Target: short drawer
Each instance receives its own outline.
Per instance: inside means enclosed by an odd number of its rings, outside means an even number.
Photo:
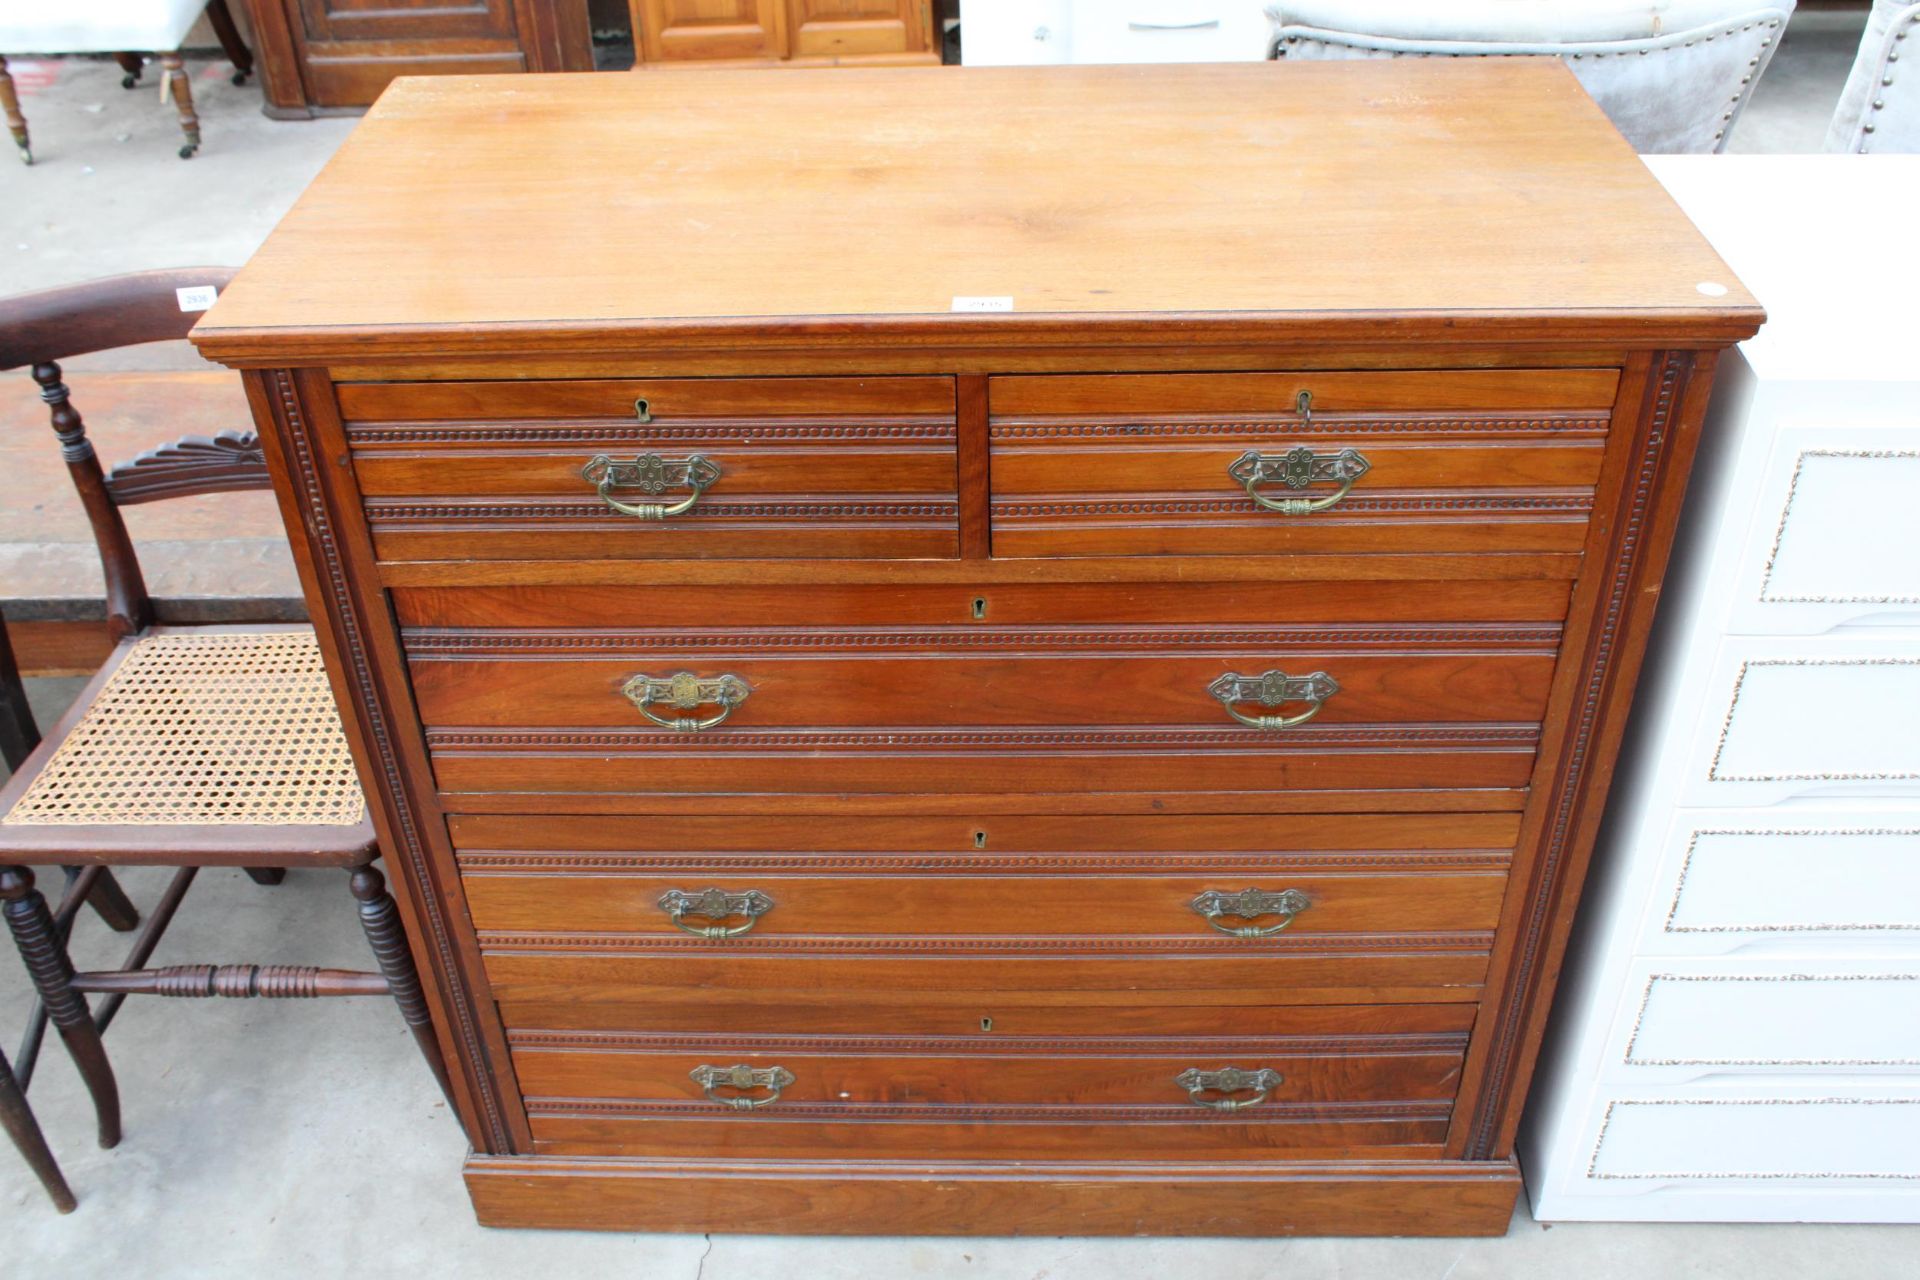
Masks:
[[[996,556],[1041,557],[1105,554],[1249,555],[1291,553],[1577,552],[1583,547],[1618,382],[1617,370],[1599,370],[1000,377],[990,380],[992,543]]]
[[[667,816],[654,818],[466,815],[451,820],[470,914],[485,946],[490,937],[617,935],[674,940],[691,933],[729,952],[785,951],[810,940],[835,949],[865,937],[879,950],[897,951],[929,935],[1059,939],[1063,954],[1161,942],[1185,955],[1197,944],[1244,949],[1317,935],[1490,934],[1497,923],[1517,820],[1514,815],[1332,815],[1283,821],[1233,816],[946,819],[850,817],[836,822],[823,849],[808,825]]]
[[[1794,961],[1640,961],[1629,971],[1616,1052],[1608,1053],[1611,1079],[1677,1081],[1706,1076],[1845,1070],[1912,1074],[1920,1065],[1920,965],[1820,957]]]
[[[1060,791],[1266,787],[1516,787],[1526,782],[1557,654],[1559,623],[1245,626],[1239,624],[1048,626],[841,627],[800,601],[785,616],[813,624],[757,628],[406,628],[416,698],[445,791]]]
[[[1775,1195],[1818,1188],[1891,1191],[1920,1179],[1920,1092],[1851,1083],[1798,1089],[1708,1089],[1640,1090],[1596,1099],[1587,1178],[1631,1190],[1633,1184],[1664,1183],[1701,1192],[1730,1191],[1744,1183],[1765,1187]],[[1905,1213],[1870,1220],[1912,1220],[1916,1210],[1910,1193],[1904,1193]],[[1793,1216],[1819,1219],[1826,1214],[1796,1212]],[[1728,1217],[1754,1216],[1752,1207]]]
[[[1053,1154],[1067,1141],[1084,1156],[1181,1159],[1199,1154],[1254,1158],[1281,1150],[1426,1146],[1443,1140],[1465,1047],[1465,1033],[1426,1009],[1328,1011],[1248,1008],[1230,1021],[1148,1005],[1114,1009],[1099,1023],[1075,1010],[1009,1030],[989,1016],[959,1034],[904,1034],[890,1022],[849,1034],[789,1013],[753,1030],[710,1031],[702,1021],[581,1030],[518,1021],[533,1009],[507,1006],[514,1066],[540,1150],[576,1154],[835,1155],[852,1148],[875,1158],[951,1157],[984,1159]]]
[[[1911,807],[1890,811],[1858,806],[1819,812],[1795,811],[1790,817],[1762,810],[1679,810],[1668,833],[1659,876],[1663,890],[1652,897],[1638,950],[1645,954],[1676,955],[1766,949],[1775,953],[1838,945],[1920,955],[1920,812]]]
[[[387,560],[876,557],[952,558],[958,552],[954,390],[951,378],[692,379],[340,384],[336,392],[377,555]]]
[[[1684,802],[1697,806],[1766,805],[1789,799],[1920,795],[1920,677],[1920,635],[1890,628],[1803,638],[1738,638],[1725,641],[1706,678],[1704,707]]]

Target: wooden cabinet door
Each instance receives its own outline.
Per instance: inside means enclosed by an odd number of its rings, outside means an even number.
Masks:
[[[785,55],[785,27],[782,0],[631,0],[636,32],[636,43],[643,61],[658,62],[755,59],[776,60]]]
[[[917,60],[910,55],[925,55],[924,61],[938,62],[931,12],[931,0],[785,0],[789,27],[788,56],[796,61],[818,59],[897,62]]]

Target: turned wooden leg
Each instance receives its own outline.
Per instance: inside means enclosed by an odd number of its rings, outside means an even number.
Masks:
[[[124,89],[130,90],[136,87],[140,80],[144,69],[144,59],[141,54],[132,52],[122,52],[111,55],[123,71],[122,85]]]
[[[264,886],[274,886],[283,882],[287,873],[284,868],[270,867],[249,867],[244,869],[247,876],[257,884]]]
[[[253,56],[241,36],[225,0],[210,0],[205,11],[210,24],[226,56],[236,69],[231,79],[236,86],[243,85],[253,69]]]
[[[27,124],[21,112],[14,83],[8,71],[6,58],[0,54],[0,112],[4,113],[6,122],[24,163],[32,164],[32,157]]]
[[[4,1054],[0,1052],[0,1124],[35,1174],[59,1211],[70,1214],[76,1206],[76,1201],[13,1074]]]
[[[117,1086],[99,1033],[83,996],[72,988],[73,967],[57,935],[55,923],[44,897],[34,888],[34,875],[28,867],[0,867],[0,900],[4,900],[4,915],[35,987],[84,1080],[95,1104],[101,1147],[116,1146],[122,1133]]]
[[[179,52],[160,53],[159,58],[168,79],[168,87],[174,101],[182,130],[187,140],[178,152],[182,159],[192,158],[201,142],[198,119],[193,106],[189,79]]]
[[[379,968],[421,1052],[444,1095],[452,1106],[452,1093],[443,1055],[433,1027],[396,905],[379,870],[370,865],[354,869],[349,888],[359,904],[360,919]]]

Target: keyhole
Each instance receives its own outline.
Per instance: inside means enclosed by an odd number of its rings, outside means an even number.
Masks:
[[[971,603],[971,617],[975,620],[980,620],[985,618],[987,610],[987,599],[983,597],[975,597]]]
[[[980,1019],[980,1028],[982,1032],[991,1032],[993,1023],[991,1017],[984,1017]]]
[[[983,830],[976,830],[973,835],[973,847],[978,850],[986,848],[987,844],[987,833]]]
[[[652,420],[649,400],[645,398],[639,398],[634,401],[634,406],[637,422],[641,424],[649,424]]]

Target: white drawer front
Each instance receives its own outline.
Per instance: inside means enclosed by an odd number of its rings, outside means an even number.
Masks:
[[[1147,63],[1257,61],[1265,59],[1271,29],[1259,0],[1079,0],[1075,7],[1072,60],[1077,63]]]
[[[1638,1005],[1621,1060],[1628,1068],[1920,1068],[1920,968],[1874,972],[1830,972],[1808,966],[1808,973],[1738,973],[1651,972],[1636,982]]]
[[[1920,1181],[1920,1097],[1872,1096],[1814,1097],[1768,1096],[1665,1098],[1618,1097],[1605,1104],[1587,1175],[1594,1180],[1697,1180]]]
[[[1920,806],[1910,811],[1877,815],[1854,812],[1815,822],[1789,823],[1760,820],[1746,811],[1681,811],[1673,828],[1663,881],[1669,892],[1657,897],[1641,949],[1652,954],[1724,951],[1760,944],[1829,943],[1838,940],[1889,947],[1920,948]]]
[[[1782,641],[1739,640],[1726,643],[1710,679],[1688,805],[1769,804],[1792,798],[1920,794],[1920,637],[1901,630]]]
[[[1813,632],[1862,618],[1909,625],[1920,621],[1920,558],[1912,554],[1920,536],[1920,391],[1900,386],[1883,402],[1830,404],[1833,418],[1811,426],[1782,426],[1759,481],[1753,526],[1743,558],[1729,627],[1733,633]],[[1899,426],[1866,425],[1877,420],[1902,422]],[[1796,407],[1790,416],[1804,418],[1809,410]]]

